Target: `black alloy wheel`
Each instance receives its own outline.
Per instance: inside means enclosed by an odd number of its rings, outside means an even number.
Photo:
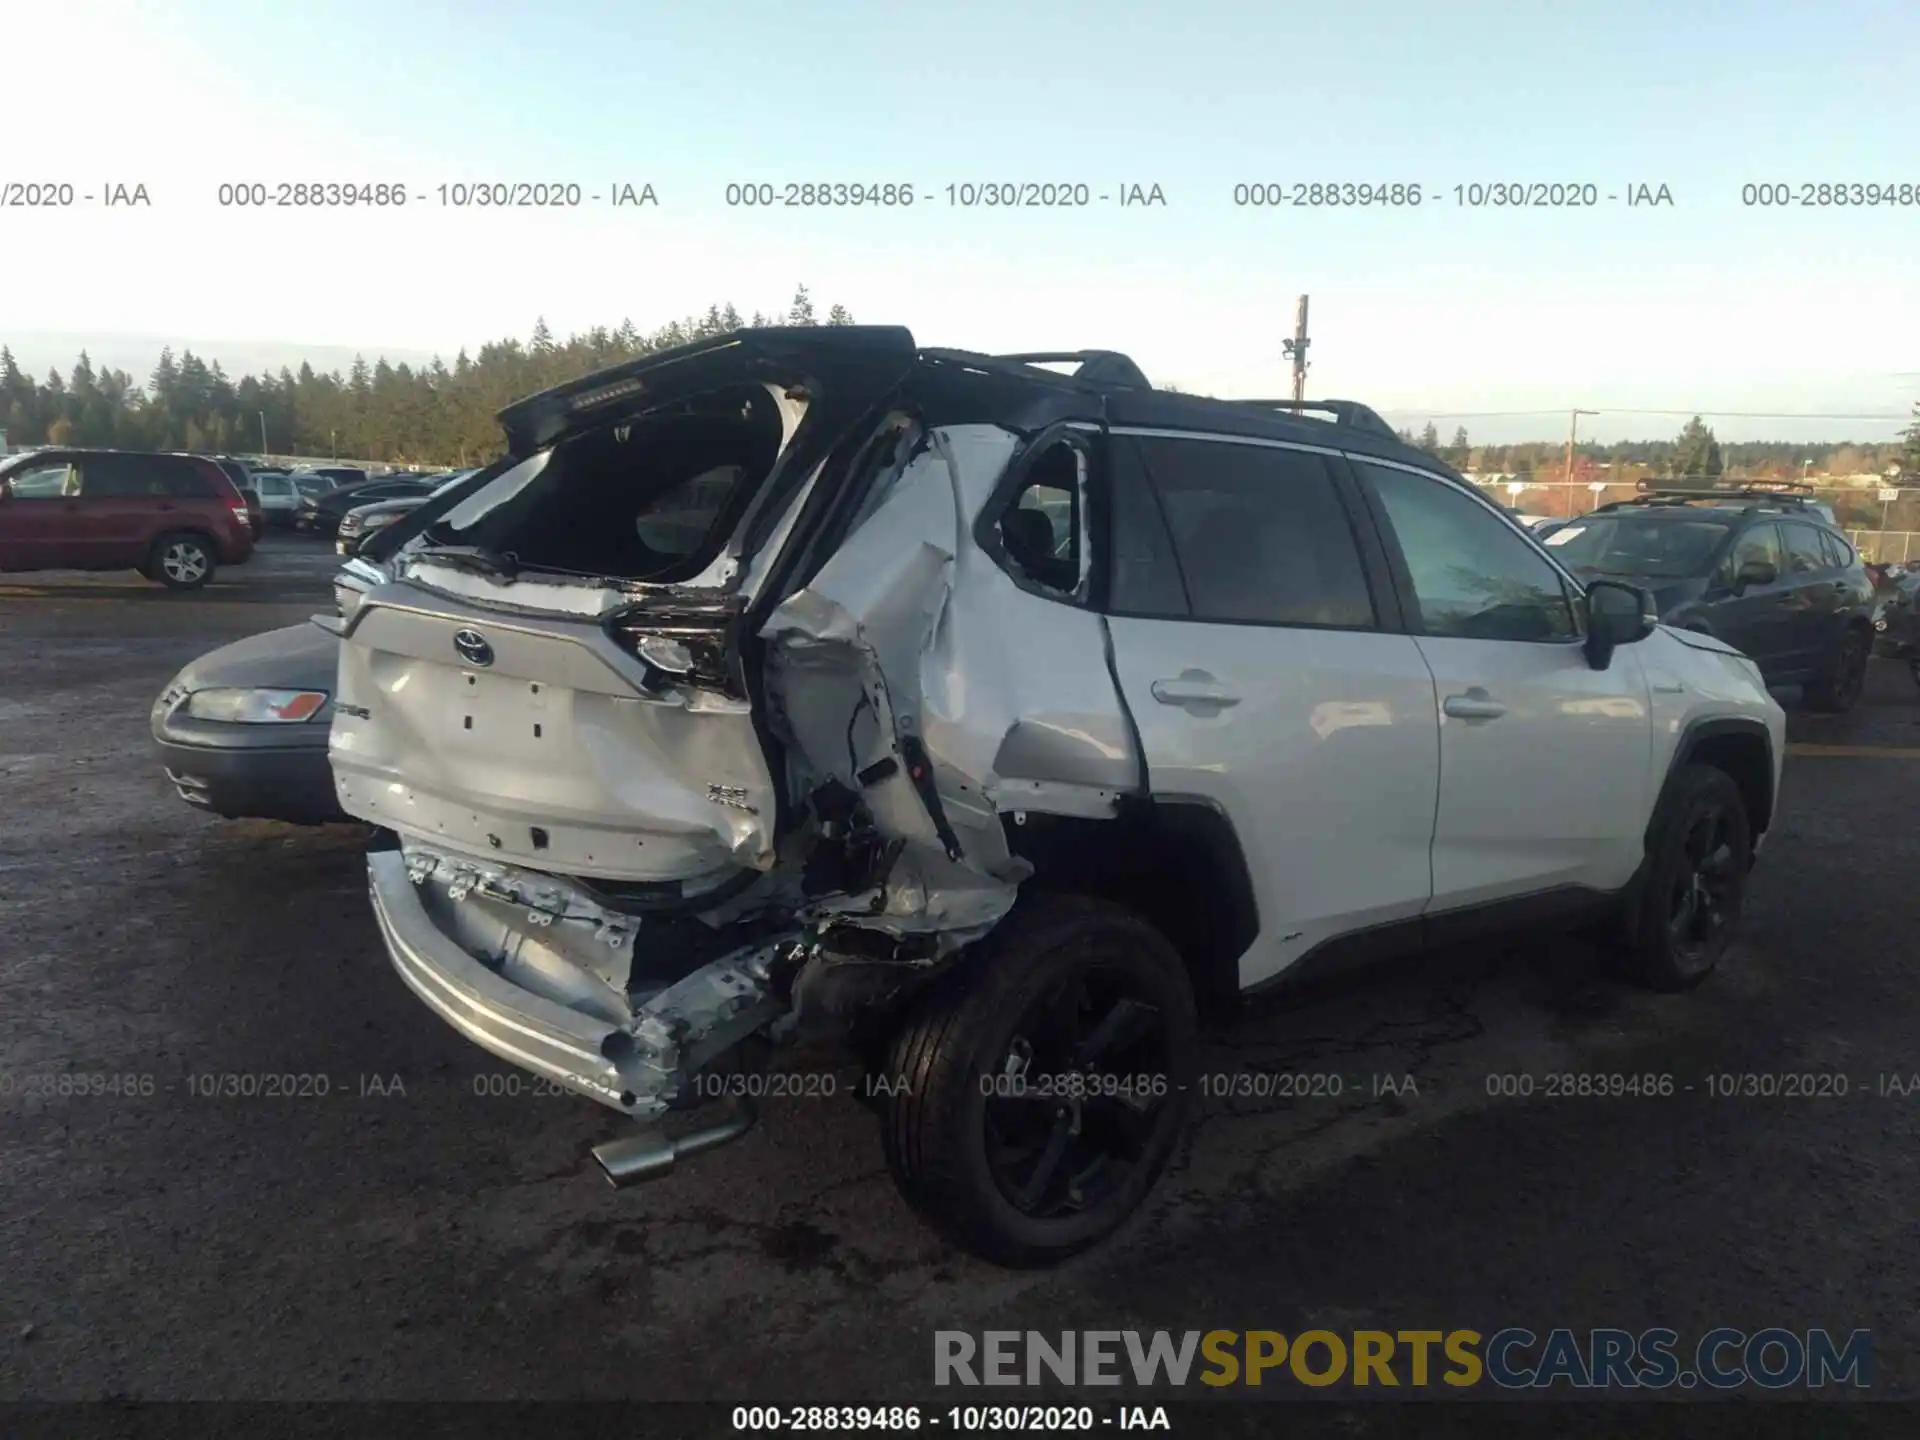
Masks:
[[[988,1168],[1006,1200],[1025,1216],[1045,1220],[1085,1212],[1106,1203],[1143,1159],[1158,1116],[1173,1099],[1164,1088],[1172,1052],[1167,1017],[1128,972],[1095,965],[1065,977],[1021,1016],[999,1066],[986,1078],[985,1124]]]
[[[1751,823],[1741,789],[1726,771],[1706,764],[1686,764],[1669,781],[1652,824],[1643,872],[1618,915],[1611,943],[1627,976],[1657,991],[1681,991],[1698,986],[1719,965],[1740,917],[1752,860]]]
[[[891,1037],[882,1066],[889,1087],[881,1109],[883,1146],[894,1181],[915,1210],[964,1247],[996,1263],[1017,1266],[1051,1265],[1097,1242],[1137,1211],[1172,1154],[1186,1115],[1197,1048],[1194,996],[1184,960],[1168,939],[1143,918],[1111,902],[1078,894],[1023,894],[1011,913],[922,995]]]
[[[1674,867],[1668,888],[1668,927],[1675,953],[1686,969],[1696,968],[1714,954],[1739,906],[1743,875],[1730,833],[1731,822],[1724,806],[1706,805],[1694,811],[1682,842],[1680,863]]]
[[[1806,696],[1810,708],[1829,713],[1843,713],[1852,709],[1863,692],[1871,644],[1870,634],[1863,629],[1850,626],[1833,658],[1830,669],[1807,689]]]

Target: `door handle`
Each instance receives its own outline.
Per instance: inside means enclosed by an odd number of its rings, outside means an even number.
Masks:
[[[1176,678],[1155,680],[1150,687],[1150,692],[1156,700],[1163,704],[1193,707],[1227,707],[1240,703],[1240,697],[1230,692],[1213,677],[1205,672],[1189,670]]]
[[[1446,696],[1442,707],[1444,714],[1453,718],[1465,720],[1488,720],[1504,716],[1507,708],[1504,704],[1495,700],[1482,687],[1472,687],[1465,694]]]

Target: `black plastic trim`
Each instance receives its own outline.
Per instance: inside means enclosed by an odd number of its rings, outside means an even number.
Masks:
[[[1683,766],[1690,762],[1701,741],[1721,735],[1734,734],[1758,738],[1765,748],[1767,759],[1765,774],[1766,794],[1765,824],[1760,817],[1748,817],[1755,838],[1771,827],[1778,800],[1775,777],[1777,758],[1773,752],[1772,737],[1764,724],[1756,719],[1735,716],[1699,718],[1685,725],[1670,758],[1646,833],[1646,844],[1652,845],[1654,828],[1659,818],[1659,799],[1666,794],[1668,785]]]
[[[1566,886],[1390,921],[1330,938],[1313,947],[1281,971],[1243,990],[1241,998],[1250,1000],[1411,953],[1458,944],[1485,936],[1574,926],[1598,918],[1632,892],[1632,882],[1613,892],[1578,886]]]

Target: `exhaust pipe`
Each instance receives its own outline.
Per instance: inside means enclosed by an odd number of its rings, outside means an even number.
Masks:
[[[753,1105],[740,1097],[723,1117],[678,1137],[667,1136],[658,1125],[650,1125],[620,1139],[594,1146],[591,1153],[613,1187],[624,1188],[667,1175],[680,1158],[711,1150],[741,1137],[751,1129],[757,1118]]]

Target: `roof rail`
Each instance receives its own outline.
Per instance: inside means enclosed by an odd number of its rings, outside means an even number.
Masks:
[[[937,359],[979,368],[991,368],[1005,371],[1034,370],[1055,380],[1068,380],[1095,386],[1153,390],[1152,384],[1132,359],[1123,353],[1101,350],[1027,352],[996,354],[941,347],[927,347],[922,353]],[[1075,368],[1068,374],[1045,369],[1047,365],[1072,363]]]
[[[1596,507],[1591,514],[1627,508],[1657,506],[1671,507],[1702,503],[1727,505],[1738,502],[1746,510],[1762,509],[1769,506],[1799,510],[1817,509],[1821,504],[1810,486],[1803,492],[1742,487],[1705,487],[1667,488],[1642,480],[1637,487],[1640,492],[1635,498],[1611,501]]]
[[[1120,352],[1100,350],[1051,351],[990,354],[931,347],[923,353],[945,360],[974,365],[1041,367],[1056,364],[1073,364],[1076,368],[1068,375],[1044,372],[1085,384],[1154,390],[1152,384],[1131,358]],[[1400,434],[1368,405],[1352,400],[1225,399],[1203,396],[1183,397],[1206,402],[1281,411],[1301,418],[1355,428],[1398,440]],[[1180,392],[1155,392],[1176,395]]]
[[[1724,481],[1705,484],[1688,484],[1686,476],[1674,480],[1644,479],[1636,483],[1636,488],[1642,493],[1695,496],[1738,497],[1752,496],[1783,499],[1801,499],[1817,496],[1817,489],[1809,484],[1790,481],[1771,482],[1757,486],[1749,483]]]
[[[1623,509],[1660,508],[1678,508],[1712,499],[1724,504],[1735,501],[1744,501],[1745,497],[1729,492],[1724,492],[1714,496],[1696,495],[1647,494],[1636,498],[1610,501],[1594,507],[1590,514],[1605,513]],[[1755,511],[1764,507],[1751,503],[1742,503],[1742,511]]]
[[[1071,373],[1071,378],[1094,384],[1109,384],[1148,389],[1154,388],[1131,357],[1120,352],[1101,350],[1077,350],[1050,352],[1025,352],[994,355],[995,359],[1025,365],[1040,366],[1057,363],[1073,363],[1077,366]]]
[[[1287,399],[1239,399],[1227,403],[1287,411],[1308,419],[1307,411],[1332,416],[1335,424],[1366,430],[1398,439],[1399,433],[1376,412],[1361,402],[1335,399],[1321,401],[1299,400]]]

